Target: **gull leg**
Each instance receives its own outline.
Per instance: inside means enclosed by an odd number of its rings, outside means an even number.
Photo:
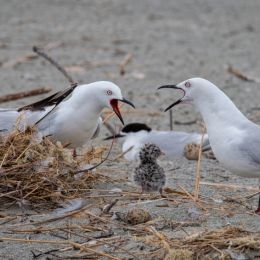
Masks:
[[[73,158],[75,159],[77,156],[76,148],[73,148]]]
[[[163,188],[160,188],[159,190],[161,198],[167,198],[167,196],[163,194]]]
[[[142,202],[141,201],[141,197],[144,192],[144,188],[142,184],[141,188],[140,197],[139,195],[138,203]]]
[[[260,192],[259,194],[258,207],[255,212],[256,214],[260,215]],[[258,180],[259,184],[259,190],[260,188],[260,179]]]
[[[258,206],[257,210],[254,212],[259,215],[260,215],[260,196],[259,194]]]

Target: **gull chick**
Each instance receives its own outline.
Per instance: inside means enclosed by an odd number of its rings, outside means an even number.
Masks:
[[[141,148],[139,155],[140,159],[140,165],[135,169],[134,176],[134,182],[141,187],[142,192],[145,191],[159,191],[162,196],[162,191],[164,184],[165,186],[166,179],[165,174],[163,168],[158,165],[157,160],[157,159],[162,153],[159,147],[154,144],[148,143]]]
[[[0,109],[0,128],[2,131],[9,132],[17,127],[21,130],[27,127],[36,125],[38,129],[43,136],[50,136],[54,139],[70,145],[70,147],[74,148],[82,146],[92,138],[96,137],[99,131],[102,121],[100,116],[101,112],[104,108],[111,108],[116,114],[122,123],[124,124],[118,105],[119,101],[126,103],[134,107],[134,105],[129,101],[123,98],[120,88],[112,82],[104,81],[99,81],[90,84],[74,86],[68,89],[56,93],[44,99],[30,105],[28,105],[18,109]]]
[[[121,132],[114,137],[117,138],[123,139],[122,150],[124,154],[124,158],[129,161],[138,159],[140,150],[142,146],[146,143],[152,143],[156,144],[168,159],[174,159],[179,158],[184,156],[184,152],[186,144],[200,144],[201,142],[202,135],[198,133],[190,133],[178,131],[161,131],[155,130],[143,123],[130,123],[122,128]],[[203,140],[202,150],[205,151],[210,149],[209,139],[206,133]],[[104,139],[106,140],[115,138],[111,136]]]
[[[205,79],[199,78],[192,78],[175,85],[169,85],[159,87],[161,88],[169,88],[179,90],[183,92],[183,97],[178,100],[165,109],[166,111],[178,104],[183,103],[192,102],[199,110],[205,122],[211,146],[215,156],[220,163],[228,170],[233,173],[243,177],[260,178],[260,126],[247,119],[227,96],[227,95],[211,82]],[[258,210],[257,208],[256,213],[260,214],[260,198],[259,196]]]

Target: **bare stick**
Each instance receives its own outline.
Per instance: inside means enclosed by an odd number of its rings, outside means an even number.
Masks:
[[[134,146],[129,147],[126,151],[125,151],[121,153],[112,160],[114,161],[120,159],[122,157],[127,153],[132,150]]]
[[[182,192],[183,190],[184,192],[197,206],[201,208],[205,211],[207,212],[208,210],[198,202],[196,198],[193,197],[195,196],[191,196],[193,195],[189,193],[185,188],[180,185],[177,185],[181,188]]]
[[[199,196],[200,180],[200,176],[201,172],[200,171],[201,161],[202,149],[204,138],[205,131],[205,127],[203,127],[202,131],[202,135],[200,144],[199,149],[198,159],[196,171],[195,188],[195,198],[197,201]]]
[[[60,71],[70,83],[72,85],[74,85],[76,83],[73,79],[66,71],[63,67],[54,60],[41,49],[35,46],[33,47],[33,51],[50,62],[50,63]]]
[[[105,258],[116,260],[120,260],[120,258],[114,257],[113,256],[103,252],[100,252],[85,246],[78,243],[72,242],[70,242],[71,245],[76,248],[82,250],[80,251],[90,252],[94,253],[100,256],[107,257]]]
[[[31,90],[19,92],[11,94],[8,94],[0,97],[0,103],[2,103],[16,100],[21,99],[27,97],[29,97],[44,94],[50,92],[52,89],[49,87],[41,87],[43,88],[39,88]]]
[[[171,249],[171,247],[168,241],[168,238],[166,237],[162,234],[157,231],[154,227],[150,226],[151,227],[145,227],[145,231],[146,230],[154,235],[162,241],[164,247],[167,251],[168,253]]]
[[[114,200],[109,204],[104,207],[103,212],[103,213],[107,213],[106,214],[110,212],[110,211],[116,204],[119,200],[120,199],[116,199]]]
[[[244,81],[253,82],[259,82],[259,79],[249,77],[246,75],[242,73],[242,72],[235,68],[230,65],[228,67],[228,72],[234,75],[240,79]]]
[[[124,58],[122,62],[119,64],[119,67],[120,75],[122,75],[122,77],[125,73],[125,66],[130,62],[133,57],[133,54],[129,53],[124,57]]]
[[[116,134],[114,127],[108,122],[103,120],[105,119],[101,116],[103,124],[105,125],[108,130],[112,135],[116,135]]]
[[[115,137],[114,137],[111,143],[111,145],[107,154],[105,158],[99,163],[92,167],[86,169],[80,170],[75,172],[76,174],[85,172],[90,171],[96,168],[104,163],[108,158],[111,152],[115,139]]]
[[[170,129],[172,132],[173,128],[173,116],[171,108],[169,111],[169,121]]]
[[[18,238],[6,237],[0,237],[0,241],[13,241],[17,242],[34,243],[39,243],[44,244],[42,243],[53,244],[70,244],[70,242],[69,241],[65,241],[49,240],[34,240]]]

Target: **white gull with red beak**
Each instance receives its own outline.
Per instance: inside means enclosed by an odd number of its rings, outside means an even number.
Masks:
[[[166,111],[176,105],[185,102],[192,102],[199,110],[205,122],[212,150],[218,160],[226,169],[235,174],[245,177],[257,178],[260,179],[260,126],[247,119],[239,110],[232,101],[228,98],[224,92],[208,80],[200,78],[192,78],[175,85],[169,85],[159,87],[161,88],[168,88],[180,90],[183,92],[183,97],[164,110]],[[260,214],[260,196],[259,199],[259,204],[256,212]]]
[[[58,92],[42,100],[27,106],[17,109],[0,109],[0,129],[4,132],[10,132],[18,126],[21,131],[28,126],[36,125],[39,131],[45,136],[49,136],[63,143],[69,143],[71,147],[75,148],[83,145],[89,140],[97,135],[102,121],[100,117],[101,113],[104,108],[112,108],[123,124],[124,124],[118,105],[118,101],[126,103],[134,107],[134,105],[129,101],[123,98],[120,88],[112,82],[104,81],[100,81],[89,84],[74,86],[66,90]]]

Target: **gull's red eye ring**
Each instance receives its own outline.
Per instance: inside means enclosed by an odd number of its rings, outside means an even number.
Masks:
[[[111,90],[107,90],[107,95],[112,95],[112,91]]]
[[[191,83],[188,81],[186,82],[185,83],[185,87],[190,88],[191,87]]]

